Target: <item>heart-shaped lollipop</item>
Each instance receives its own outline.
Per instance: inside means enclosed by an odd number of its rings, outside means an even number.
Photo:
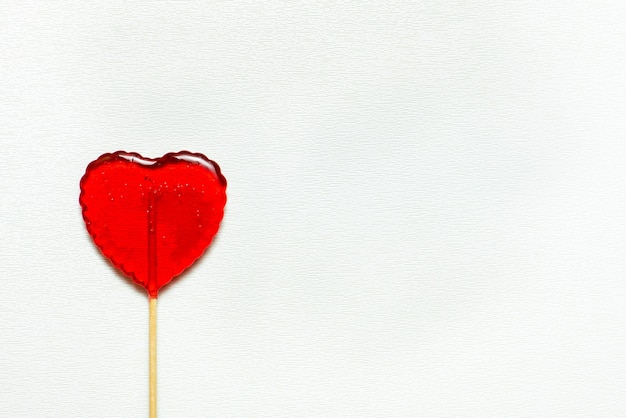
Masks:
[[[224,213],[226,181],[218,165],[201,154],[185,152],[167,154],[157,159],[149,159],[133,153],[119,151],[111,154],[105,154],[89,164],[80,184],[81,192],[79,199],[87,229],[96,244],[107,258],[120,270],[149,293],[149,409],[151,418],[156,418],[156,302],[159,290],[191,265],[201,256],[217,232]]]
[[[199,258],[211,242],[218,229],[224,213],[226,181],[218,165],[201,154],[183,152],[167,154],[157,159],[144,158],[137,153],[119,152],[103,155],[89,165],[81,181],[80,202],[88,231],[104,255],[119,269],[136,283],[145,288],[151,298],[156,298],[159,290]]]

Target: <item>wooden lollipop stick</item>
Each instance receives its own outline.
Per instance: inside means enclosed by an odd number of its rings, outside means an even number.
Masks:
[[[149,402],[150,418],[157,418],[157,401],[156,386],[157,382],[156,371],[156,297],[149,297]],[[152,191],[148,196],[149,200],[148,213],[148,278],[151,283],[155,283],[157,276],[156,265],[157,258],[156,243],[157,209],[156,207],[157,199],[156,192]]]
[[[157,298],[149,298],[149,404],[150,418],[157,418],[157,399],[156,386],[157,382],[156,367],[156,306]]]

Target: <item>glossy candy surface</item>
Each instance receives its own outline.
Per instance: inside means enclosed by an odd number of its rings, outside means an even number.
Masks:
[[[89,164],[81,182],[80,204],[88,232],[102,252],[113,264],[136,283],[145,288],[150,297],[157,297],[158,291],[192,264],[206,249],[217,232],[224,213],[226,182],[218,165],[201,154],[185,152],[171,153],[157,159],[144,158],[138,154],[119,151],[111,154],[105,154]]]

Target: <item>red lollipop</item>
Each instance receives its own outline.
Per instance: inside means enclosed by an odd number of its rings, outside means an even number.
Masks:
[[[105,154],[89,164],[80,183],[81,189],[80,202],[87,229],[96,244],[111,263],[148,292],[150,303],[150,417],[156,417],[156,300],[159,290],[186,269],[203,254],[217,232],[224,213],[226,181],[218,165],[201,154],[185,152],[170,153],[156,159],[144,158],[138,154],[119,151],[111,154]]]

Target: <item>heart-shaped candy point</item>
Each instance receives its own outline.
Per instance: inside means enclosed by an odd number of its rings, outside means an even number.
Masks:
[[[156,298],[159,290],[191,265],[201,256],[217,232],[224,213],[226,182],[218,165],[201,154],[185,152],[171,153],[156,159],[149,159],[133,153],[119,151],[111,154],[105,154],[89,164],[81,182],[80,204],[88,232],[102,252],[113,264],[137,284],[145,288],[151,298]]]

